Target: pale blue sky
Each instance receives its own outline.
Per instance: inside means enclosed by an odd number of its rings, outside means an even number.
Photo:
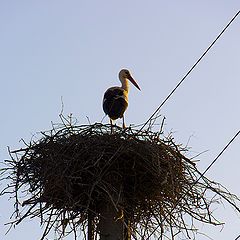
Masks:
[[[87,123],[86,115],[92,123],[101,121],[104,115],[101,107],[103,93],[108,87],[119,84],[117,77],[118,71],[123,67],[129,68],[141,87],[141,92],[131,87],[129,108],[126,114],[126,123],[142,124],[178,82],[232,17],[240,8],[240,0],[205,0],[197,1],[184,0],[180,1],[174,0],[167,1],[157,0],[145,1],[141,0],[123,1],[44,0],[38,1],[16,0],[8,1],[0,0],[0,74],[1,88],[0,101],[1,117],[0,160],[8,158],[7,145],[14,149],[22,146],[19,140],[23,137],[27,142],[37,131],[49,129],[52,121],[57,122],[61,107],[61,97],[63,97],[65,114],[71,113],[79,119],[79,123]],[[240,127],[239,96],[240,82],[240,16],[162,109],[161,113],[167,117],[166,131],[174,131],[176,141],[186,144],[190,136],[191,155],[206,150],[210,150],[200,157],[199,168],[203,171]],[[209,178],[219,181],[231,191],[240,196],[239,181],[239,155],[240,137],[231,146],[207,174]],[[38,222],[28,220],[5,236],[6,229],[3,225],[12,213],[12,202],[8,202],[6,198],[0,198],[0,239],[6,240],[19,239],[31,240],[39,238],[41,231]],[[225,204],[225,208],[216,206],[216,214],[226,223],[224,229],[220,232],[221,228],[204,226],[201,230],[214,239],[233,240],[240,232],[240,218]],[[206,237],[198,235],[197,240],[207,239]]]

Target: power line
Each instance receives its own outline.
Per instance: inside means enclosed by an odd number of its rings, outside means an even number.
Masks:
[[[220,38],[223,34],[234,21],[238,16],[240,13],[240,11],[238,11],[223,29],[209,46],[200,57],[189,70],[175,87],[164,100],[159,106],[142,126],[139,131],[143,130],[144,127],[152,120],[155,121],[157,117],[156,116],[154,120],[153,119],[155,115],[159,116],[159,112],[162,107],[168,100],[173,94],[177,89],[184,81],[193,70],[200,62],[209,51]],[[227,144],[217,156],[210,164],[205,170],[204,172],[200,174],[199,178],[192,184],[192,187],[196,184],[203,178],[206,173],[220,157],[232,143],[237,137],[240,133],[240,131],[238,131],[234,136]],[[175,205],[168,214],[171,214],[181,200],[185,195],[186,193],[180,197]],[[156,230],[157,229],[155,229],[148,238],[148,239],[153,235]],[[166,215],[162,221],[163,222],[166,220],[167,216]],[[235,239],[235,240],[239,239],[240,235]]]
[[[195,63],[190,69],[184,76],[176,86],[169,94],[154,112],[149,118],[143,125],[140,129],[139,131],[140,131],[153,119],[156,114],[158,115],[160,110],[162,107],[168,100],[173,94],[177,89],[184,81],[193,70],[200,62],[209,51],[219,39],[228,28],[238,16],[240,12],[239,10],[232,18],[219,34],[215,39],[209,46]],[[234,136],[227,144],[217,156],[210,164],[194,183],[193,183],[192,187],[196,184],[203,178],[206,173],[220,157],[232,143],[237,137],[240,133],[240,131],[238,131]],[[185,195],[186,193],[180,197],[175,205],[168,214],[171,214],[181,200]],[[153,235],[156,230],[157,229],[155,229],[148,238],[148,239]],[[163,222],[166,220],[167,216],[166,215],[162,221]],[[235,239],[235,240],[239,239],[240,235]],[[155,118],[153,121],[157,120]]]
[[[234,136],[222,150],[217,156],[205,170],[200,176],[198,180],[197,179],[196,184],[206,173],[213,165],[223,153],[231,144],[237,137],[240,133],[240,129]]]
[[[240,239],[240,235],[238,237],[237,235],[237,239],[236,237],[235,240]]]
[[[225,146],[221,151],[216,157],[205,170],[204,172],[200,174],[199,178],[194,182],[193,181],[192,187],[198,183],[204,176],[206,173],[213,165],[226,150],[232,143],[237,137],[240,133],[240,129]],[[168,216],[164,216],[164,218],[162,220],[163,223],[169,215],[170,214],[172,213],[179,203],[187,193],[186,193],[182,195],[175,204],[173,208],[172,208],[168,214]],[[148,238],[149,239],[154,233],[157,229],[157,227],[151,234]],[[236,240],[239,238],[240,238],[240,235],[235,239]],[[238,211],[240,211],[240,209],[237,208]]]
[[[237,17],[240,13],[240,11],[238,11],[229,22],[223,29],[215,39],[205,51],[195,63],[190,69],[184,76],[176,86],[169,94],[159,106],[149,118],[143,125],[139,131],[139,132],[152,120],[156,113],[158,115],[159,112],[162,107],[172,95],[177,89],[184,81],[193,70],[200,62],[208,52],[214,45],[223,34],[233,22]],[[156,119],[155,117],[154,122]]]

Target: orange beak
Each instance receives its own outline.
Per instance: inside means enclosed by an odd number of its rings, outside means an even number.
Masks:
[[[135,87],[141,91],[141,90],[137,83],[132,77],[130,74],[128,77],[128,79]]]

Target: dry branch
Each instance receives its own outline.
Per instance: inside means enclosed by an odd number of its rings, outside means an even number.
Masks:
[[[39,140],[31,142],[23,149],[11,151],[11,159],[5,161],[6,167],[3,174],[10,183],[1,194],[10,193],[15,200],[15,210],[16,220],[11,224],[17,224],[28,217],[32,218],[39,217],[45,228],[42,238],[43,240],[54,227],[60,238],[70,232],[74,232],[74,238],[77,239],[77,229],[85,230],[87,225],[87,216],[91,214],[94,225],[98,224],[102,206],[110,205],[117,211],[123,211],[125,217],[131,224],[131,231],[134,239],[147,239],[151,236],[155,236],[159,239],[169,238],[174,239],[179,233],[184,234],[188,237],[197,230],[193,224],[194,220],[215,225],[222,224],[212,216],[211,205],[217,202],[218,198],[225,199],[238,210],[234,200],[238,199],[218,184],[209,180],[205,177],[196,182],[201,174],[191,160],[184,156],[187,150],[174,142],[171,136],[165,138],[160,134],[146,130],[139,131],[131,128],[123,129],[114,126],[114,133],[112,133],[110,125],[97,124],[76,126],[71,124],[55,126],[50,131],[42,132]],[[98,234],[98,227],[93,227],[94,234]],[[214,196],[209,197],[209,193],[214,193]]]

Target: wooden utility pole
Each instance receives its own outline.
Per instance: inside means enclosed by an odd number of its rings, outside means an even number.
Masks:
[[[89,210],[88,211],[88,231],[87,240],[94,240],[94,217],[93,213]]]
[[[124,227],[124,223],[123,219],[117,219],[115,218],[119,215],[118,211],[112,206],[108,205],[106,206],[102,206],[100,210],[100,217],[99,224],[98,228],[100,233],[100,240],[124,240]]]

